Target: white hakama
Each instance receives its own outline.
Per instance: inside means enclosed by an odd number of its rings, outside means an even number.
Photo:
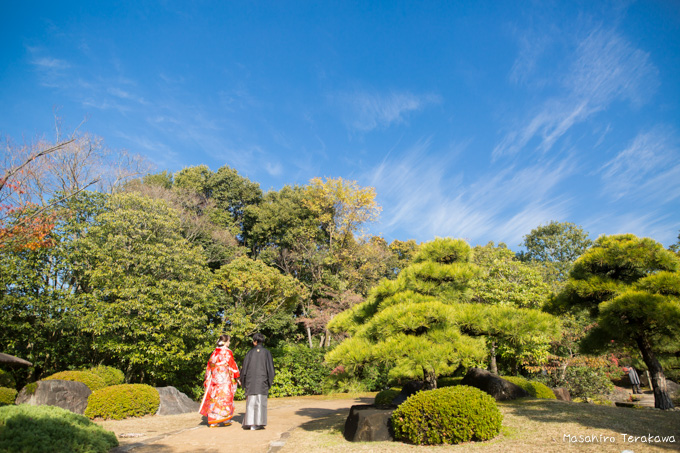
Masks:
[[[268,396],[264,394],[259,394],[257,395],[248,395],[246,403],[246,410],[243,423],[243,426],[263,426],[267,425],[267,404]]]

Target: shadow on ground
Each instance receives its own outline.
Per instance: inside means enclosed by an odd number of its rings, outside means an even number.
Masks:
[[[172,453],[176,451],[171,445],[155,443],[151,445],[141,444],[135,444],[124,446],[118,447],[113,449],[108,453]],[[200,453],[221,453],[216,449],[202,449]]]
[[[344,424],[350,410],[349,408],[337,409],[313,408],[304,408],[296,411],[296,415],[312,418],[313,419],[299,426],[305,431],[321,431],[336,430],[340,432],[344,431]],[[361,398],[356,404],[373,404],[373,398]]]

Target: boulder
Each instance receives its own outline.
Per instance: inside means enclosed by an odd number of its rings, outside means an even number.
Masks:
[[[565,388],[561,387],[552,389],[557,399],[557,400],[566,401],[571,401],[570,393],[567,388]]]
[[[529,396],[529,393],[520,387],[493,374],[485,370],[478,368],[471,368],[468,372],[460,384],[475,387],[491,395],[497,401],[511,400],[517,398]]]
[[[392,400],[391,404],[396,407],[403,403],[408,397],[412,395],[425,388],[425,383],[422,381],[410,381],[403,386],[399,394]]]
[[[353,405],[346,420],[344,430],[344,436],[346,440],[353,442],[380,441],[394,441],[390,419],[394,409],[386,409],[378,408],[372,405]]]
[[[173,415],[194,412],[198,412],[200,404],[192,400],[185,394],[174,388],[176,387],[168,386],[166,387],[157,387],[156,390],[158,391],[160,398],[160,404],[156,415]]]
[[[91,391],[86,385],[80,382],[61,380],[46,380],[35,383],[37,386],[31,395],[25,386],[19,393],[16,399],[16,404],[45,405],[56,406],[78,414],[84,414]]]

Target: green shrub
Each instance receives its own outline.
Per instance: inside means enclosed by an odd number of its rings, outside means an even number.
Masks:
[[[375,398],[374,404],[381,406],[388,406],[392,404],[392,400],[401,393],[401,389],[397,388],[391,388],[389,389],[383,390],[378,393]]]
[[[379,365],[367,365],[361,368],[355,373],[347,372],[341,364],[329,373],[323,384],[324,393],[343,393],[366,392],[377,391],[389,385],[388,370],[385,366]]]
[[[125,377],[123,372],[113,367],[102,365],[98,365],[100,366],[93,367],[86,371],[88,371],[96,375],[103,379],[106,385],[107,386],[123,384],[125,380]]]
[[[15,402],[17,394],[16,390],[12,388],[0,387],[0,406],[5,405],[13,405]]]
[[[64,372],[59,372],[45,378],[42,380],[65,380],[79,382],[83,383],[89,387],[92,392],[100,389],[106,387],[106,382],[100,377],[92,372],[84,371],[62,371]]]
[[[11,373],[8,372],[3,370],[0,370],[0,387],[12,388],[16,388],[16,383],[14,378]]]
[[[89,397],[85,415],[90,418],[99,418],[119,420],[123,418],[153,414],[157,411],[160,403],[160,398],[157,390],[153,387],[143,384],[123,384],[106,387],[98,390],[92,393]]]
[[[536,381],[532,381],[520,376],[502,376],[502,379],[506,380],[526,390],[532,397],[544,399],[556,399],[554,392],[544,384]]]
[[[234,400],[237,401],[242,401],[246,399],[246,397],[244,389],[242,387],[238,387],[234,395]]]
[[[463,377],[442,377],[437,380],[437,387],[440,388],[455,386],[460,385],[463,379]]]
[[[318,348],[311,349],[306,345],[284,344],[281,348],[271,349],[276,369],[276,375],[269,393],[270,397],[278,397],[308,395],[316,395],[322,393],[322,384],[331,371],[324,363],[324,349]]]
[[[493,397],[471,386],[457,386],[419,392],[411,396],[395,410],[392,416],[392,423],[396,439],[420,445],[453,444],[475,440],[487,440],[496,436],[501,429],[502,416]]]
[[[85,417],[55,406],[41,406],[19,405],[0,407],[0,451],[5,452],[98,453],[104,453],[119,445],[115,434],[105,430]]]
[[[563,387],[569,391],[571,398],[593,398],[599,395],[607,395],[613,393],[614,386],[607,374],[607,370],[603,368],[580,366],[567,366],[563,379],[561,376],[561,370],[554,370],[550,372],[545,376],[540,375],[536,377],[545,383],[551,388]]]

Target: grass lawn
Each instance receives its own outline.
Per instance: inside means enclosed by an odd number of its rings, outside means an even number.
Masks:
[[[553,400],[523,399],[498,404],[504,418],[501,434],[491,441],[442,446],[417,446],[395,442],[366,442],[354,443],[346,441],[342,434],[346,415],[334,416],[310,422],[292,431],[280,453],[319,452],[405,452],[422,451],[431,452],[448,451],[499,452],[561,452],[568,451],[619,452],[627,450],[635,453],[646,452],[665,452],[680,451],[680,411],[660,411],[646,408],[638,409],[603,406],[581,403],[569,403]],[[655,441],[654,436],[674,436],[674,442]]]

